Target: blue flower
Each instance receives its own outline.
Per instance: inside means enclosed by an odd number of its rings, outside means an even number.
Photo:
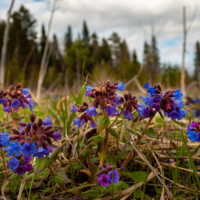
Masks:
[[[11,111],[10,106],[6,105],[8,104],[3,104],[4,108],[3,107],[4,112],[10,113]]]
[[[177,89],[173,94],[173,95],[176,99],[181,100],[183,95],[180,90],[181,89]]]
[[[127,110],[125,110],[125,112],[124,110],[122,114],[124,115],[124,119],[130,120],[134,120],[133,119],[132,113]]]
[[[39,151],[35,154],[33,155],[36,156],[40,159],[42,159],[44,156],[45,155],[49,156],[47,155],[49,155],[49,151],[45,149],[42,148],[44,147],[39,147],[38,150]]]
[[[51,121],[50,120],[50,116],[48,115],[46,119],[43,121],[43,125],[46,126],[53,125]]]
[[[151,95],[155,94],[156,90],[154,87],[149,87],[151,88],[148,88],[147,92],[151,94],[149,95]]]
[[[28,90],[29,92],[29,88],[24,88],[23,90],[23,94],[26,95],[30,94],[29,93]]]
[[[92,88],[91,86],[86,86],[86,88],[89,92],[93,89]]]
[[[138,113],[138,115],[140,118],[143,114],[146,107],[145,108],[144,103],[142,103],[138,105],[138,111],[137,109]]]
[[[119,174],[115,168],[114,170],[109,172],[107,177],[110,183],[117,184],[119,181]]]
[[[199,138],[197,133],[193,131],[191,131],[187,132],[187,133],[189,140],[193,141],[191,142],[197,142],[195,141],[199,139]]]
[[[36,152],[36,147],[35,143],[32,143],[31,145],[27,143],[26,142],[23,146],[22,151],[25,157],[27,157],[27,158],[31,156],[31,154],[35,154]]]
[[[72,106],[71,114],[72,113],[79,111],[78,110],[78,109],[75,105],[74,103]]]
[[[0,103],[5,104],[6,103],[6,99],[5,98],[1,98],[0,101]]]
[[[10,141],[10,137],[8,133],[9,132],[3,132],[1,133],[0,134],[0,144],[3,146],[9,145]]]
[[[73,120],[73,124],[76,125],[78,125],[78,128],[80,128],[82,127],[80,126],[85,124],[85,122],[82,118],[82,120],[80,120],[80,116],[79,118],[78,116],[76,120]]]
[[[161,95],[156,93],[154,98],[155,100],[160,102],[162,100],[162,96]]]
[[[169,116],[167,117],[169,117],[173,120],[177,120],[175,119],[180,120],[181,118],[181,117],[179,113],[177,111],[173,110],[170,114],[169,112]]]
[[[31,111],[32,111],[36,104],[29,104],[29,107]]]
[[[116,115],[118,115],[118,110],[117,112],[116,107],[109,105],[108,105],[105,110],[106,110],[106,112],[109,118],[111,115],[112,117]]]
[[[20,143],[15,141],[14,143],[10,143],[9,147],[11,148],[6,147],[8,148],[5,148],[3,149],[7,151],[9,156],[12,155],[16,154],[16,156],[20,156],[21,155],[22,147]]]
[[[143,100],[145,104],[146,105],[151,107],[153,104],[155,99],[153,98],[155,97],[150,97],[150,95],[145,96],[147,97],[143,97]]]
[[[96,128],[96,124],[92,121],[90,121],[91,128]]]
[[[11,170],[15,170],[19,165],[19,161],[16,157],[12,157],[12,158],[8,163],[9,167]]]
[[[143,88],[147,89],[151,86],[150,85],[149,82],[145,83]]]
[[[16,108],[20,105],[20,101],[17,99],[16,99],[12,101],[11,106],[15,108]]]
[[[86,113],[90,116],[97,116],[97,112],[95,107],[93,105],[91,108],[87,108],[86,111]]]
[[[148,118],[151,112],[151,109],[147,107],[144,109],[144,110],[143,114],[144,118]]]
[[[123,82],[119,82],[117,88],[118,90],[123,91],[125,86],[121,83]]]

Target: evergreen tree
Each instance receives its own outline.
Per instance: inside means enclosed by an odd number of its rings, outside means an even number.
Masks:
[[[93,33],[91,37],[92,43],[90,50],[91,48],[91,55],[93,55],[95,60],[95,63],[96,65],[100,63],[100,48],[98,44],[98,38],[96,34],[97,33]]]
[[[120,45],[120,51],[121,49],[120,57],[121,62],[123,59],[131,60],[130,59],[128,48],[125,40],[123,40],[123,41]]]
[[[1,54],[3,42],[3,39],[5,26],[5,22],[3,20],[1,21],[0,22],[0,56]]]
[[[89,47],[89,39],[90,41],[89,35],[89,31],[85,20],[83,23],[83,28],[82,32],[83,40],[82,38],[83,43],[83,47]]]
[[[111,51],[108,43],[103,37],[102,41],[101,54],[101,59],[103,59],[106,63],[110,63],[111,61]]]
[[[46,33],[44,24],[42,25],[41,34],[41,39],[40,43],[41,51],[40,49],[41,58],[42,58],[45,46],[46,40]]]
[[[65,36],[65,48],[70,48],[72,44],[72,33],[71,26],[68,26],[68,30]]]
[[[199,78],[200,79],[199,75],[200,76],[199,72],[200,74],[200,45],[199,41],[197,41],[195,47],[195,61],[194,59],[195,71],[194,76],[195,80],[199,80],[200,82]]]
[[[138,61],[136,52],[134,49],[133,54],[133,69],[134,73],[137,73],[138,72],[140,67],[140,63]]]

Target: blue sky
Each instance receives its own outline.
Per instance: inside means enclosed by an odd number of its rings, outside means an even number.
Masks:
[[[190,23],[195,7],[198,6],[195,19],[188,34],[187,41],[186,66],[189,72],[193,72],[194,49],[196,40],[200,40],[200,26],[199,22],[200,14],[199,0],[194,0],[190,1],[186,0],[150,0],[122,0],[63,0],[58,0],[58,8],[54,17],[51,34],[56,33],[61,44],[63,43],[68,24],[72,26],[73,38],[76,39],[78,32],[81,33],[83,20],[86,20],[90,33],[96,32],[98,34],[100,42],[103,37],[107,38],[111,35],[113,31],[117,32],[121,38],[127,41],[130,53],[132,53],[134,49],[136,50],[140,61],[142,61],[143,49],[144,41],[150,42],[152,31],[152,25],[153,25],[157,40],[158,46],[160,52],[161,62],[165,62],[177,64],[181,64],[182,54],[183,33],[182,20],[182,7],[186,6],[187,25]],[[47,25],[50,13],[48,4],[49,0],[15,0],[14,8],[13,11],[17,10],[22,4],[27,7],[37,20],[36,30],[38,31],[38,39],[40,36],[41,25],[43,24]],[[0,18],[5,19],[11,0],[0,0]],[[62,44],[59,48],[63,49]]]

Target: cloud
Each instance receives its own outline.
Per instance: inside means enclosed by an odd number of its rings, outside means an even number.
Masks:
[[[161,62],[167,62],[176,63],[181,65],[182,55],[183,32],[182,17],[182,7],[186,5],[187,27],[190,22],[194,12],[195,6],[199,4],[198,0],[189,1],[187,0],[150,0],[142,0],[138,1],[128,0],[71,0],[58,0],[58,9],[56,12],[53,20],[51,34],[56,33],[61,45],[63,42],[65,33],[68,25],[72,25],[73,39],[76,39],[78,34],[82,32],[82,28],[83,20],[86,20],[90,33],[96,32],[101,40],[102,36],[108,38],[113,31],[117,32],[122,39],[126,39],[131,54],[134,49],[137,51],[140,61],[142,61],[143,49],[144,41],[151,42],[152,26],[156,35],[158,47],[160,52]],[[14,10],[17,10],[23,3],[37,19],[37,31],[39,32],[38,37],[40,36],[41,26],[43,23],[47,26],[50,14],[47,4],[47,1],[29,0],[19,0],[15,2]],[[198,20],[200,16],[200,11],[198,8],[195,19],[188,34],[187,41],[186,66],[191,73],[193,69],[194,50],[195,43],[199,39],[200,32]],[[0,5],[1,18],[6,18],[6,14],[10,1],[6,0],[1,0]]]

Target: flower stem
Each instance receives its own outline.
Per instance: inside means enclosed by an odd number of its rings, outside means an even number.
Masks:
[[[103,146],[102,151],[103,156],[107,155],[106,154],[108,142],[109,134],[108,128],[105,128],[105,138],[103,142]]]
[[[52,176],[56,176],[56,174],[51,166],[49,164],[48,168]],[[67,189],[65,185],[66,184],[58,183],[61,188],[63,191],[67,191]]]
[[[13,124],[15,129],[17,129],[17,124],[15,118],[12,117]],[[11,113],[14,114],[14,108],[12,109],[11,107]]]
[[[3,152],[2,147],[0,147],[1,155],[3,161],[3,165],[5,173],[5,178],[8,179],[7,166],[7,165],[4,159],[4,156]]]
[[[124,111],[125,107],[125,105],[121,110],[119,114],[112,123],[109,127],[110,129],[112,127],[122,113]]]
[[[129,152],[126,158],[121,166],[121,169],[124,170],[128,164],[133,155],[133,152]],[[143,130],[146,130],[154,117],[156,113],[151,117],[150,117]],[[136,141],[137,146],[140,141],[142,137],[140,136],[139,135]],[[144,135],[143,131],[141,134]]]

